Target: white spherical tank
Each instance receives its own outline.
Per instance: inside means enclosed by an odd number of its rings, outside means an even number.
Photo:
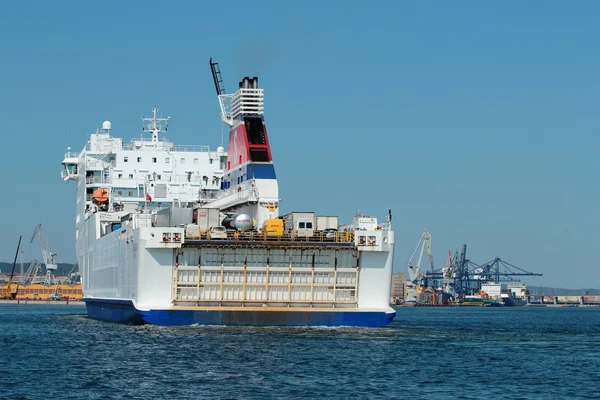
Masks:
[[[217,153],[220,155],[224,153],[224,147],[220,146],[217,149]]]
[[[240,231],[247,231],[253,229],[253,220],[249,215],[245,214],[236,214],[227,217],[222,221],[222,225],[229,229],[234,229]]]
[[[106,131],[110,131],[112,129],[112,125],[110,121],[107,120],[102,123],[102,130]]]

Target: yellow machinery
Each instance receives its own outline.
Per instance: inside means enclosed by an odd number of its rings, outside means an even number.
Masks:
[[[267,219],[264,223],[262,230],[262,234],[265,236],[274,237],[272,236],[279,237],[283,236],[284,232],[284,227],[282,219]]]

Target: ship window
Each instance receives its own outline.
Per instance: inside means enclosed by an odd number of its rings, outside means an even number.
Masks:
[[[198,164],[198,158],[194,158],[194,164]]]
[[[160,180],[161,180],[161,175],[157,175],[157,179]]]
[[[312,229],[313,228],[312,223],[313,222],[307,222],[306,224],[306,228],[308,229]]]
[[[303,222],[299,222],[299,229],[304,229],[305,227],[305,223]]]
[[[137,162],[141,162],[142,161],[142,157],[137,157]]]
[[[122,174],[118,174],[118,178],[121,179],[122,178]]]
[[[209,159],[209,163],[212,164],[213,163],[213,159]]]
[[[155,157],[153,157],[152,160],[153,163],[156,163],[157,162],[157,158]]]
[[[241,164],[242,162],[242,155],[239,155],[239,162],[237,163]]]
[[[132,197],[133,196],[133,192],[131,191],[128,192],[129,197]]]
[[[168,156],[165,160],[166,163],[170,163],[170,159]]]
[[[128,162],[128,157],[124,157],[123,160],[124,162]]]
[[[180,161],[183,165],[185,162],[185,158],[181,158]]]
[[[129,179],[133,179],[133,174],[129,174]]]
[[[122,191],[118,191],[118,195],[121,196],[122,196]]]

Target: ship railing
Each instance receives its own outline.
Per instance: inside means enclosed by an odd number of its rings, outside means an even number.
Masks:
[[[238,199],[243,200],[249,198],[258,198],[259,194],[258,189],[255,184],[255,180],[251,179],[241,183],[242,184],[231,186],[230,188],[216,192],[217,193],[208,191],[204,192],[201,188],[199,195],[199,198],[204,201],[207,202],[218,200],[229,197],[234,197]]]
[[[354,232],[336,232],[333,234],[320,232],[309,236],[301,235],[294,231],[281,235],[273,235],[271,234],[265,235],[260,232],[252,231],[247,232],[231,231],[227,231],[227,238],[211,238],[210,233],[194,231],[186,229],[185,237],[186,241],[203,240],[213,241],[216,243],[223,240],[244,242],[242,241],[287,242],[298,242],[313,243],[317,242],[338,243],[354,243]]]
[[[78,158],[80,153],[76,152],[68,151],[70,152],[65,153],[64,158],[65,160],[70,159]]]
[[[107,184],[112,182],[112,180],[110,176],[105,177],[89,176],[90,177],[86,177],[86,184]]]
[[[378,225],[379,230],[385,231],[389,231],[391,228],[391,224],[388,222],[384,223],[382,223]]]
[[[161,140],[157,142],[153,142],[151,138],[139,138],[137,139],[132,139],[131,143],[122,143],[122,150],[142,150],[146,148],[156,149],[173,152],[210,152],[210,146],[206,145],[175,145],[171,142],[166,140]]]
[[[175,145],[169,150],[176,152],[208,152],[210,151],[210,147],[205,145]]]

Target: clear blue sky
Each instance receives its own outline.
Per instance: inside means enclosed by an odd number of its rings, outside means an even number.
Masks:
[[[481,263],[498,256],[525,269],[543,272],[546,276],[526,282],[567,287],[600,286],[599,239],[600,59],[600,2],[594,1],[472,1],[308,2],[152,2],[5,2],[0,17],[0,114],[3,132],[0,260],[11,261],[19,232],[28,240],[36,224],[42,222],[60,262],[74,262],[75,185],[60,181],[60,163],[68,144],[78,151],[105,118],[113,122],[113,134],[129,139],[140,134],[140,111],[148,114],[155,104],[171,119],[169,138],[180,144],[219,145],[221,132],[219,110],[207,61],[212,55],[221,65],[227,89],[232,90],[243,75],[258,75],[266,96],[266,118],[280,186],[283,211],[312,210],[325,215],[337,214],[348,223],[357,209],[383,218],[391,207],[397,237],[395,270],[402,270],[424,227],[432,232],[435,261],[442,267],[448,252],[468,243],[470,260]],[[26,259],[41,256],[37,245],[26,245]]]

